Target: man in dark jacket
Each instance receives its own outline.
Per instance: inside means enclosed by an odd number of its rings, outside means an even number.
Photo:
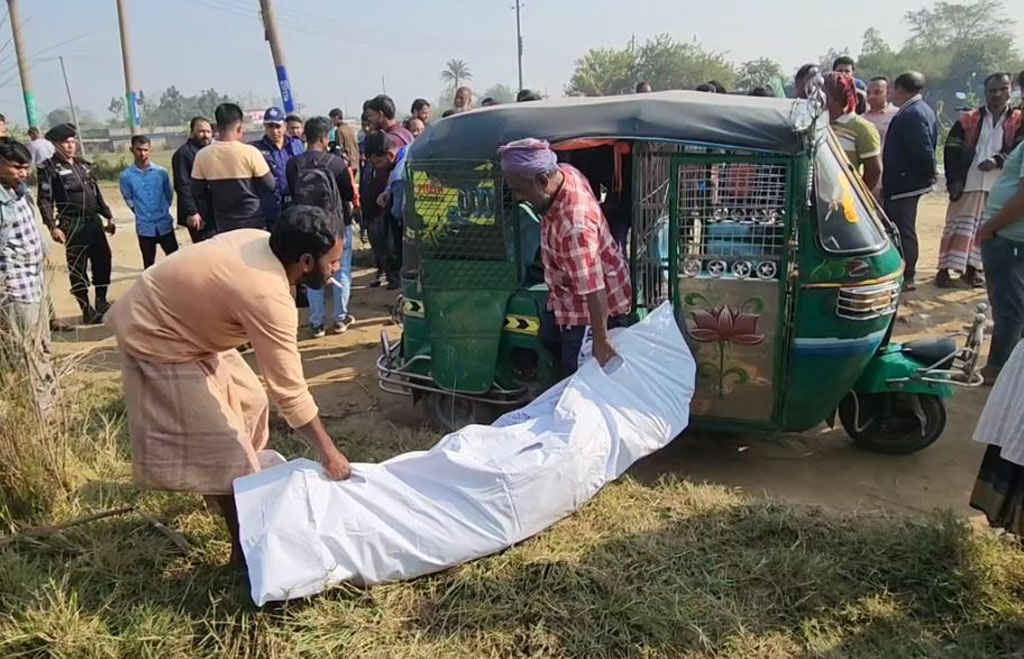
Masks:
[[[56,145],[55,155],[41,164],[38,169],[38,207],[43,220],[54,241],[64,245],[72,293],[81,307],[84,324],[98,324],[110,306],[107,296],[112,266],[111,251],[105,233],[113,234],[115,230],[112,212],[104,199],[88,162],[76,157],[78,147],[76,127],[71,123],[55,125],[44,136]],[[91,267],[92,285],[95,289],[95,307],[91,304],[89,296],[90,280],[87,270]]]
[[[969,287],[983,287],[980,245],[976,239],[979,226],[989,195],[1009,154],[1020,140],[1021,112],[1010,105],[1011,73],[994,73],[985,79],[986,104],[962,114],[949,131],[944,150],[945,178],[950,201],[947,211],[940,248],[937,274],[934,282],[937,287],[948,288],[955,286],[949,271],[961,273],[960,282]]]
[[[173,184],[177,198],[177,223],[187,228],[193,243],[197,243],[214,235],[216,231],[212,218],[203,218],[191,192],[191,175],[196,153],[212,141],[212,128],[209,119],[197,115],[190,122],[190,138],[174,152],[171,163]]]
[[[290,204],[290,192],[288,188],[286,173],[287,162],[292,158],[304,152],[305,148],[301,141],[287,134],[285,127],[285,114],[279,107],[269,107],[264,114],[264,137],[250,144],[258,149],[265,159],[275,181],[275,191],[261,194],[261,209],[266,220],[268,230],[272,228],[283,208]]]
[[[895,104],[900,108],[890,124],[883,149],[883,201],[884,209],[899,231],[905,266],[903,290],[916,291],[915,278],[918,255],[918,239],[916,229],[917,211],[920,197],[932,190],[936,180],[936,158],[935,153],[938,137],[938,121],[934,111],[923,99],[926,78],[920,72],[909,71],[896,78],[892,97]]]

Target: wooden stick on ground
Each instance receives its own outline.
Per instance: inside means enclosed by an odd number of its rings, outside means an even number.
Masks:
[[[45,526],[26,529],[20,532],[0,537],[0,548],[24,538],[44,538],[64,531],[70,528],[110,517],[126,514],[135,510],[134,505],[120,508],[102,511],[85,516],[54,526]]]
[[[177,531],[170,528],[152,516],[143,514],[141,518],[171,541],[176,546],[184,552],[188,553],[192,549],[184,535]]]

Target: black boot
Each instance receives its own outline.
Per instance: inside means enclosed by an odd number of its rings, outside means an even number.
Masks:
[[[75,293],[75,297],[82,312],[82,324],[85,325],[94,324],[95,312],[90,303],[87,293]]]
[[[102,324],[104,315],[110,308],[110,304],[107,299],[107,286],[96,286],[96,301],[94,317],[92,324]]]

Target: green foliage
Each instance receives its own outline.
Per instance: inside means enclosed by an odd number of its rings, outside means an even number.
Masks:
[[[148,127],[163,125],[169,126],[185,124],[194,116],[201,115],[211,118],[217,105],[224,102],[230,102],[231,98],[212,89],[204,90],[195,95],[185,96],[174,86],[170,86],[160,94],[159,101],[154,105],[141,91],[139,95],[140,109],[143,123]],[[113,97],[107,108],[113,116],[110,121],[110,125],[123,125],[127,123],[126,105],[124,97]]]
[[[481,100],[488,97],[492,98],[499,103],[510,103],[515,101],[515,93],[506,85],[498,83],[488,88],[479,96]]]
[[[748,91],[756,87],[765,87],[774,88],[784,84],[786,77],[780,64],[769,58],[759,58],[759,59],[743,62],[739,67],[736,84],[738,89]]]
[[[70,110],[66,108],[58,108],[51,111],[46,115],[45,124],[48,127],[52,127],[64,123],[72,122],[72,116]]]
[[[1015,44],[1015,23],[1008,18],[1003,0],[974,0],[963,4],[939,2],[930,8],[907,12],[905,19],[910,29],[910,37],[898,50],[886,42],[879,30],[872,28],[865,32],[857,65],[858,76],[865,79],[878,75],[887,75],[891,79],[908,70],[921,71],[928,80],[928,98],[933,105],[956,108],[964,104],[954,97],[958,91],[977,98],[983,97],[983,80],[989,74],[998,71],[1018,71],[1024,67],[1024,60]]]
[[[131,164],[131,160],[127,155],[121,154],[101,154],[91,161],[91,171],[97,179],[109,181],[118,181],[121,175]]]
[[[584,56],[576,61],[576,68],[565,90],[566,94],[572,96],[591,96],[624,94],[632,92],[639,79],[637,74],[638,64],[638,55],[631,49],[598,48],[589,50]]]
[[[677,89],[691,89],[703,82],[714,79],[729,88],[735,85],[738,75],[734,67],[722,54],[704,50],[698,43],[680,43],[665,35],[661,35],[638,48],[628,47],[624,49],[604,48],[590,50],[576,62],[576,68],[564,93],[573,96],[610,95],[632,93],[638,81],[649,81],[656,90]]]

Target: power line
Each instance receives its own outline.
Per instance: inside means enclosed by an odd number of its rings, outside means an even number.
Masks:
[[[453,49],[452,42],[413,35],[375,30],[370,28],[352,27],[315,14],[289,8],[276,9],[278,23],[292,30],[308,34],[333,38],[343,37],[348,40],[368,44],[376,44],[383,40],[388,40],[390,48],[411,51],[431,50],[449,55]],[[261,20],[257,11],[238,0],[187,0],[191,3],[224,12],[239,17],[247,18],[257,21]],[[454,46],[459,50],[478,53],[491,53],[485,44],[470,47]]]

